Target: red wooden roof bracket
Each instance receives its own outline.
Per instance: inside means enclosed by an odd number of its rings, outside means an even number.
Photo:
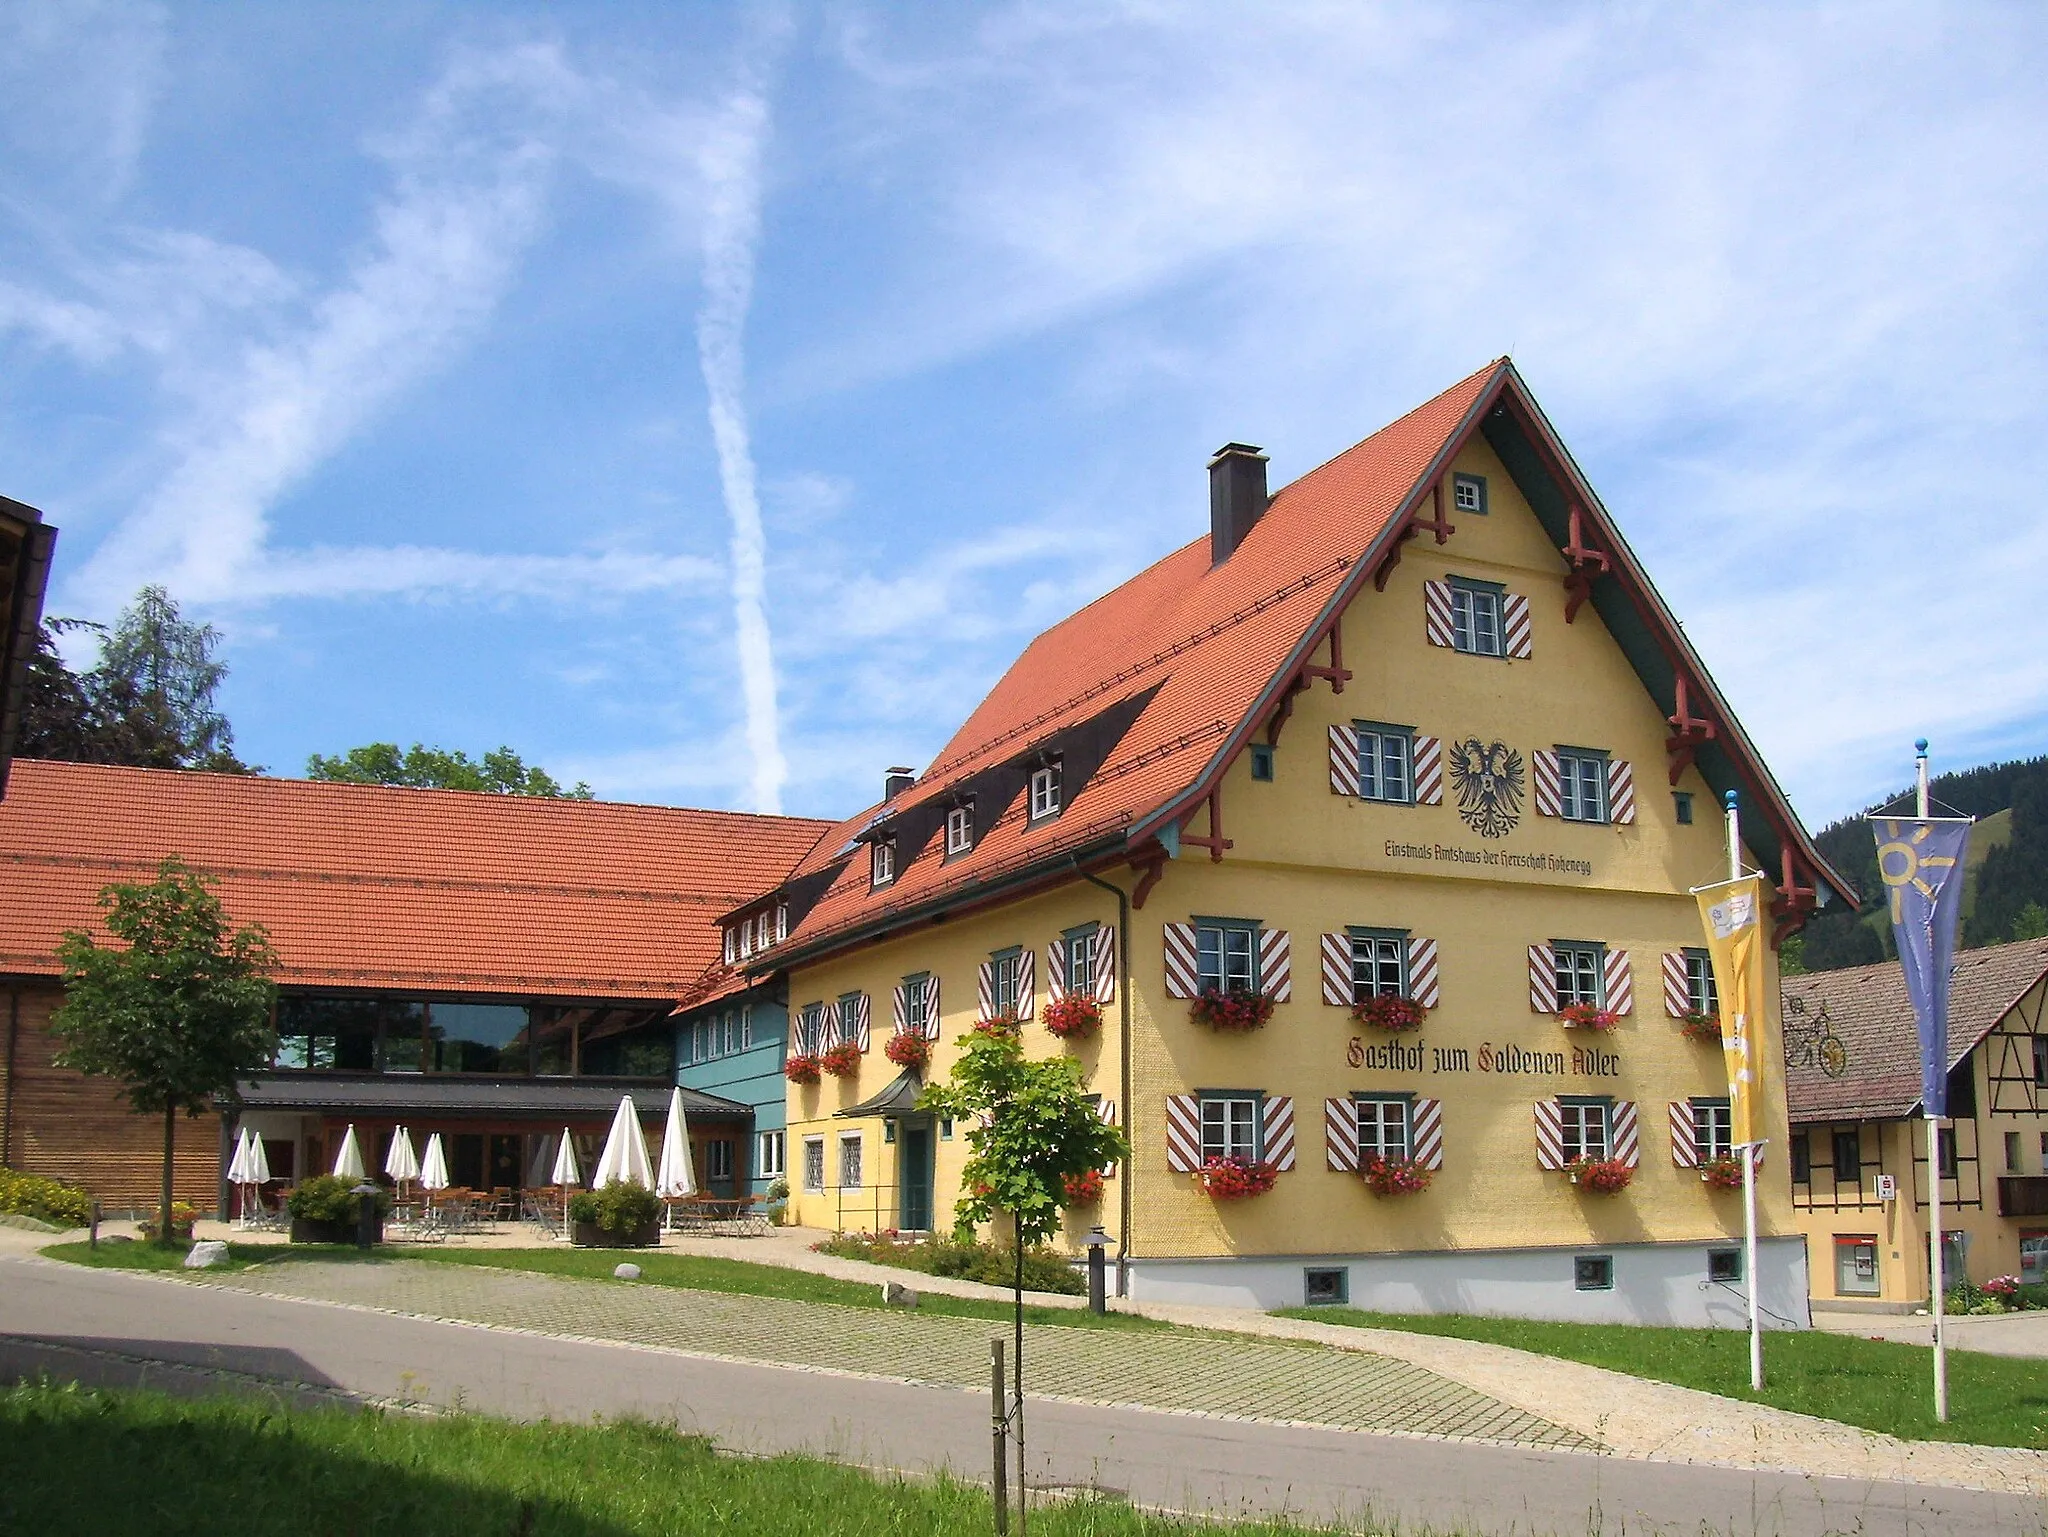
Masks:
[[[1306,663],[1301,670],[1301,675],[1304,679],[1313,678],[1323,679],[1331,684],[1333,693],[1341,695],[1345,683],[1351,680],[1353,674],[1343,666],[1341,651],[1341,623],[1333,623],[1329,630],[1330,664],[1327,668]]]
[[[1309,687],[1309,681],[1304,674],[1298,672],[1281,694],[1267,721],[1267,742],[1269,746],[1276,746],[1283,727],[1291,715],[1296,697]]]
[[[1788,844],[1781,847],[1781,878],[1778,897],[1772,903],[1772,913],[1776,921],[1772,937],[1773,949],[1779,947],[1784,940],[1800,930],[1817,909],[1816,892],[1811,885],[1802,886],[1799,882],[1799,869]]]
[[[1163,850],[1159,850],[1156,857],[1142,863],[1134,862],[1132,867],[1142,872],[1132,894],[1132,906],[1134,910],[1142,909],[1148,896],[1163,876],[1166,863],[1166,857]]]
[[[1456,527],[1445,518],[1442,494],[1442,483],[1440,478],[1431,488],[1432,516],[1427,520],[1412,512],[1402,527],[1396,540],[1374,574],[1375,591],[1383,591],[1392,571],[1399,563],[1403,546],[1425,529],[1433,534],[1438,545],[1445,544]]]
[[[1563,552],[1572,568],[1562,581],[1567,597],[1564,614],[1567,624],[1573,623],[1580,607],[1591,597],[1593,577],[1610,573],[1612,566],[1608,553],[1584,544],[1581,507],[1575,502],[1570,505],[1568,540]]]
[[[1219,786],[1211,790],[1206,800],[1209,812],[1210,831],[1207,835],[1197,836],[1183,831],[1180,840],[1184,846],[1208,848],[1212,862],[1221,862],[1224,851],[1234,847],[1234,842],[1222,835]],[[1192,820],[1194,813],[1190,812],[1188,820]]]
[[[1689,680],[1683,671],[1676,671],[1676,710],[1667,719],[1675,733],[1667,739],[1666,748],[1670,756],[1669,781],[1675,787],[1685,769],[1693,764],[1697,748],[1717,738],[1717,729],[1709,719],[1692,716],[1689,703]]]

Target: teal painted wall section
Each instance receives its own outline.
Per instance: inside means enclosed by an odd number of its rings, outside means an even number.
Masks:
[[[783,1132],[786,1124],[786,1083],[782,1073],[788,1029],[787,1008],[764,998],[731,1000],[681,1018],[677,1025],[678,1084],[746,1104],[754,1110],[754,1138],[744,1154],[751,1194],[763,1195],[772,1178],[760,1172],[762,1134]]]

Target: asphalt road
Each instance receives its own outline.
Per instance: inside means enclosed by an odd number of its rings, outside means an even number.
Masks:
[[[986,1396],[883,1380],[451,1324],[206,1288],[0,1255],[0,1379],[43,1371],[96,1384],[147,1383],[173,1392],[282,1390],[305,1401],[349,1395],[416,1399],[521,1418],[649,1415],[746,1452],[806,1451],[872,1467],[986,1476],[990,1445]],[[1726,1534],[1753,1537],[1823,1534],[2048,1537],[2048,1503],[2020,1497],[1908,1485],[1829,1480],[1416,1438],[1298,1428],[1087,1405],[1035,1402],[1028,1409],[1034,1483],[1111,1489],[1141,1503],[1222,1514],[1286,1512],[1311,1520],[1392,1522],[1471,1534]]]

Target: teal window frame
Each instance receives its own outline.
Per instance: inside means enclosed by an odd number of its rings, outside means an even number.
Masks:
[[[857,1039],[857,1013],[859,1001],[862,995],[857,991],[840,994],[833,1007],[833,1019],[835,1034],[834,1044],[855,1044]]]
[[[1560,1114],[1560,1141],[1567,1162],[1581,1156],[1602,1160],[1613,1157],[1614,1100],[1612,1096],[1580,1096],[1560,1095],[1558,1099]],[[1597,1123],[1600,1147],[1595,1152],[1590,1144],[1588,1133]],[[1597,1121],[1590,1113],[1598,1110]]]
[[[1264,1090],[1204,1089],[1197,1092],[1201,1155],[1205,1161],[1212,1157],[1230,1156],[1246,1158],[1245,1154],[1237,1151],[1237,1107],[1248,1105],[1249,1140],[1250,1152],[1246,1161],[1258,1161],[1264,1158]],[[1213,1142],[1218,1151],[1212,1151],[1212,1122],[1220,1135]],[[1212,1106],[1221,1112],[1212,1116]]]
[[[1605,945],[1601,942],[1554,938],[1550,943],[1559,1009],[1575,1004],[1585,1004],[1595,1008],[1605,1008]],[[1590,973],[1590,990],[1585,984]]]
[[[1718,991],[1712,968],[1710,952],[1702,948],[1686,947],[1683,951],[1686,966],[1688,1008],[1693,1013],[1711,1017],[1718,1015]]]
[[[1275,747],[1268,743],[1255,743],[1251,745],[1250,762],[1250,778],[1256,781],[1271,782],[1274,778]]]
[[[1355,721],[1353,725],[1358,761],[1359,798],[1397,805],[1413,804],[1413,728],[1374,721]]]
[[[1693,825],[1695,820],[1694,813],[1694,797],[1690,791],[1672,791],[1675,822],[1680,825]]]
[[[1356,1003],[1373,996],[1409,996],[1408,931],[1350,925],[1347,931],[1351,944],[1352,966],[1352,1001]],[[1393,987],[1387,986],[1389,966],[1392,970]]]
[[[1452,509],[1454,513],[1485,516],[1490,513],[1487,476],[1462,472],[1453,474],[1453,488]],[[1471,500],[1467,501],[1465,494],[1468,489],[1473,493]]]
[[[929,1025],[929,972],[917,972],[905,976],[902,980],[902,985],[906,991],[906,1027],[908,1032],[914,1034],[926,1033]]]
[[[1498,658],[1504,656],[1504,585],[1455,576],[1448,579],[1451,597],[1453,648],[1458,653]]]
[[[1558,763],[1560,816],[1565,820],[1591,824],[1606,824],[1610,819],[1607,771],[1610,756],[1605,750],[1563,745],[1557,745],[1555,751]]]
[[[1615,1257],[1611,1254],[1574,1255],[1574,1290],[1585,1291],[1612,1291],[1615,1286]]]
[[[1694,1128],[1694,1144],[1697,1155],[1701,1160],[1733,1156],[1731,1100],[1726,1096],[1693,1097],[1690,1101]]]
[[[1409,1158],[1413,1152],[1413,1093],[1361,1091],[1352,1094],[1357,1157],[1361,1162],[1370,1157]],[[1390,1154],[1387,1149],[1388,1110],[1398,1109],[1398,1148]],[[1373,1136],[1371,1146],[1367,1141],[1367,1106],[1371,1108]]]
[[[1060,941],[1066,962],[1066,987],[1068,992],[1093,997],[1095,988],[1093,941],[1101,926],[1098,921],[1063,930]]]
[[[1198,989],[1205,992],[1212,987],[1226,993],[1241,984],[1247,991],[1257,991],[1261,984],[1259,969],[1259,940],[1261,926],[1258,920],[1197,915],[1193,920],[1196,936]],[[1216,964],[1209,964],[1212,950]]]
[[[1010,946],[990,953],[990,959],[993,969],[991,975],[991,992],[993,1006],[998,1014],[1015,1013],[1019,1004],[1019,964],[1022,952],[1021,946]]]

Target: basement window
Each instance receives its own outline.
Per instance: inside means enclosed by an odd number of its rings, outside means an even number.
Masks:
[[[1348,1303],[1348,1270],[1341,1267],[1328,1268],[1304,1268],[1304,1303],[1308,1306],[1342,1306]]]
[[[1612,1255],[1581,1255],[1574,1258],[1574,1283],[1577,1290],[1585,1291],[1614,1289],[1614,1260]]]
[[[1733,1248],[1710,1250],[1708,1254],[1708,1279],[1710,1283],[1739,1283],[1742,1279],[1742,1251]]]
[[[1461,473],[1454,475],[1454,507],[1457,512],[1470,514],[1485,515],[1489,512],[1486,479],[1482,476]]]

